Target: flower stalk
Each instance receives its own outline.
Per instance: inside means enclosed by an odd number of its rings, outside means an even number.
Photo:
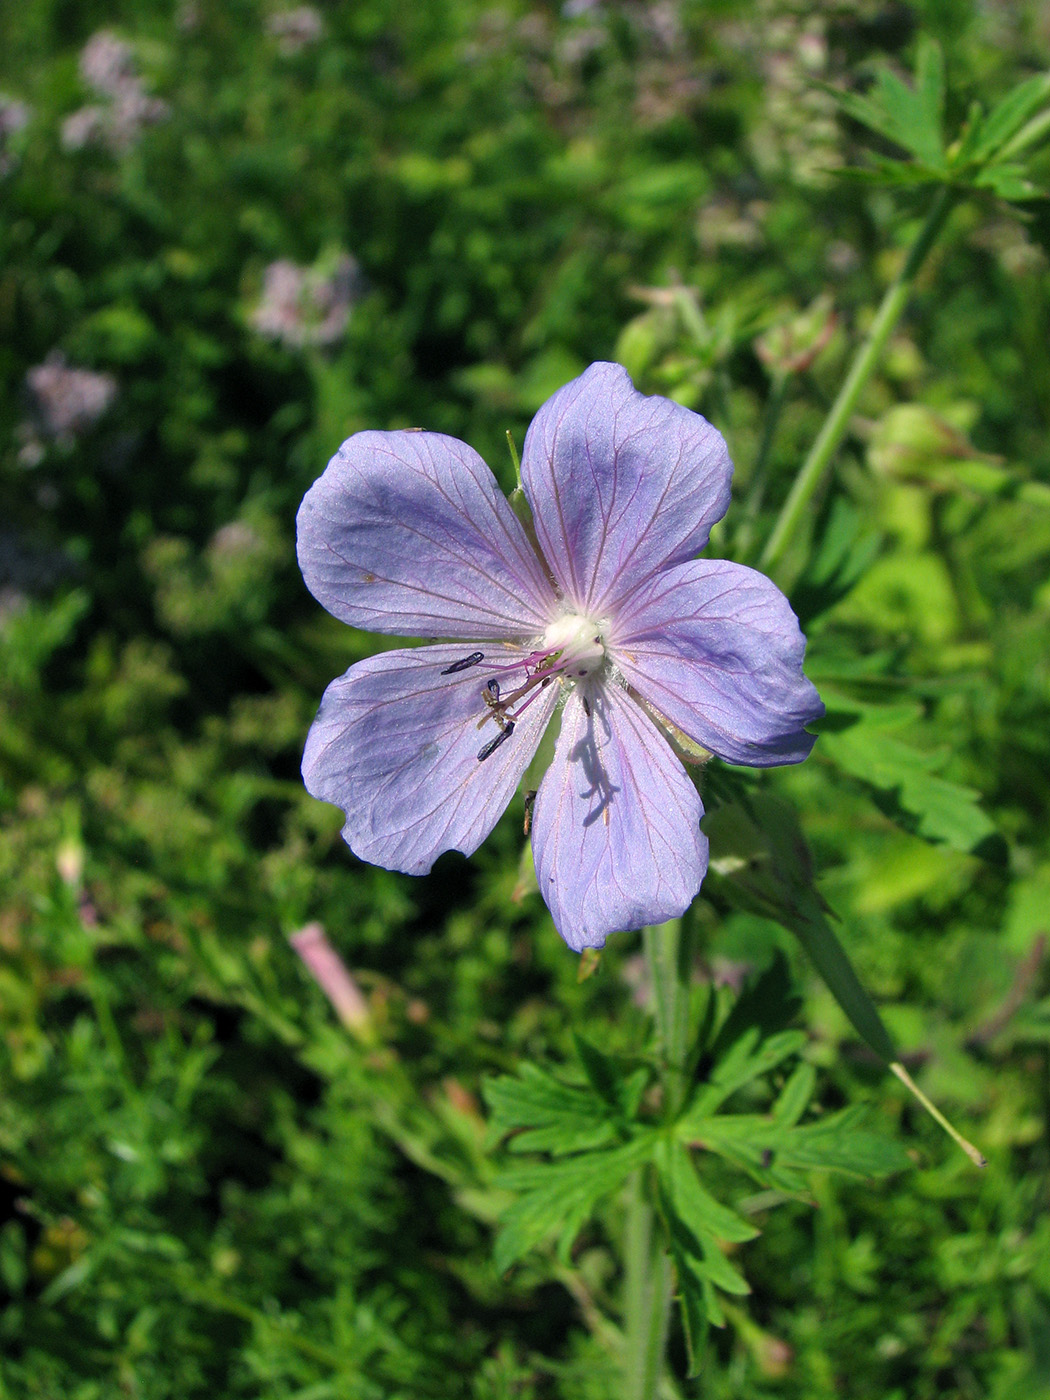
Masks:
[[[886,292],[867,336],[857,352],[848,374],[794,482],[759,561],[759,569],[770,571],[780,563],[826,474],[847,430],[858,401],[905,309],[919,271],[942,230],[959,195],[946,185],[939,191],[899,273]]]
[[[633,1179],[625,1239],[626,1400],[649,1400],[660,1393],[674,1292],[671,1263],[652,1202],[652,1173],[641,1169]],[[645,956],[652,985],[665,1117],[670,1122],[680,1111],[687,1091],[690,1036],[690,980],[692,957],[692,921],[678,919],[643,929]]]
[[[652,1173],[647,1167],[636,1172],[632,1181],[624,1245],[625,1267],[625,1400],[650,1400],[659,1393],[660,1378],[663,1374],[671,1303],[671,1264],[656,1226],[656,1214],[651,1203]]]

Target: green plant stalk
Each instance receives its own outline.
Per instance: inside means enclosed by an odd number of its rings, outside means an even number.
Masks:
[[[791,542],[843,439],[856,406],[906,306],[918,273],[941,231],[958,197],[958,193],[945,185],[938,193],[925,221],[908,253],[902,268],[884,296],[867,337],[857,352],[846,378],[796,478],[759,560],[759,568],[769,573],[779,563]]]
[[[651,1201],[651,1172],[645,1168],[636,1171],[632,1180],[625,1236],[624,1368],[625,1374],[625,1400],[650,1400],[657,1395],[663,1370],[671,1303],[671,1280],[670,1261],[659,1245],[659,1234],[655,1229],[655,1214]]]
[[[625,1400],[650,1400],[660,1392],[672,1301],[672,1268],[661,1238],[652,1201],[652,1174],[645,1168],[634,1174],[625,1235]],[[676,920],[643,930],[645,954],[653,989],[654,1009],[663,1084],[665,1113],[669,1119],[679,1111],[686,1092],[690,1025],[691,923]]]
[[[659,926],[646,927],[643,932],[645,955],[653,990],[656,1023],[661,1063],[663,1067],[664,1109],[668,1119],[676,1116],[682,1104],[686,1090],[685,1075],[689,1044],[690,978],[692,954],[691,922],[676,919]]]

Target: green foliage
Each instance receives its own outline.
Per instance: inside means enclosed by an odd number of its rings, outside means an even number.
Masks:
[[[944,134],[945,78],[943,53],[937,43],[922,34],[917,47],[914,84],[910,87],[887,68],[880,68],[873,87],[867,96],[845,93],[838,98],[844,109],[856,120],[912,153],[928,175],[944,176],[948,169],[944,153]]]
[[[823,752],[846,773],[876,790],[892,815],[932,841],[941,841],[959,851],[975,852],[989,845],[996,829],[978,804],[979,793],[935,776],[950,758],[948,752],[924,753],[896,737],[896,731],[913,726],[921,716],[921,707],[911,704],[836,709],[823,723]]]
[[[946,146],[944,132],[946,96],[944,55],[937,42],[921,33],[916,47],[914,84],[908,85],[887,67],[879,67],[872,89],[865,95],[839,91],[834,96],[848,116],[914,156],[911,164],[877,156],[872,159],[871,174],[892,185],[932,182],[989,191],[1005,201],[1024,202],[1044,193],[1027,176],[1027,162],[1012,158],[1050,130],[1050,72],[1038,75],[1016,85],[985,114],[979,102],[972,105],[960,136]],[[867,172],[853,171],[860,178]]]
[[[858,1128],[864,1109],[847,1109],[800,1125],[816,1085],[811,1067],[801,1060],[765,1113],[741,1110],[741,1098],[763,1094],[765,1080],[805,1048],[803,1032],[771,1029],[790,1012],[785,964],[781,961],[743,994],[727,1015],[716,1009],[714,996],[689,1060],[700,1069],[680,1111],[656,1100],[653,1068],[606,1056],[577,1036],[576,1047],[587,1083],[572,1085],[533,1065],[485,1084],[493,1135],[508,1138],[512,1153],[546,1153],[547,1159],[501,1170],[497,1184],[518,1197],[503,1213],[494,1255],[501,1272],[555,1235],[561,1260],[566,1261],[583,1225],[609,1197],[617,1197],[631,1172],[651,1172],[675,1272],[691,1374],[697,1374],[706,1324],[725,1325],[720,1294],[743,1295],[751,1291],[742,1273],[725,1257],[724,1246],[745,1243],[760,1234],[756,1225],[711,1193],[697,1172],[701,1156],[723,1159],[784,1199],[807,1193],[806,1169],[837,1170],[867,1177],[887,1174],[912,1165],[900,1144]]]

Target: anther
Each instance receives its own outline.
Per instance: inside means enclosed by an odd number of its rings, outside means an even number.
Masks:
[[[485,744],[479,751],[477,757],[479,761],[483,761],[492,755],[499,746],[511,737],[515,727],[513,721],[508,721],[496,736]]]
[[[480,651],[475,651],[460,659],[441,671],[441,675],[448,675],[460,672],[470,668],[481,662],[484,658],[484,654]]]

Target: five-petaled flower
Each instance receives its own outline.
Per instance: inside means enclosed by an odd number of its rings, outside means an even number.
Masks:
[[[385,652],[358,663],[328,687],[307,741],[302,771],[309,792],[344,809],[346,842],[365,861],[412,874],[427,873],[441,852],[476,850],[508,804],[556,711],[561,720],[552,758],[535,795],[531,832],[537,882],[560,933],[573,949],[601,946],[608,935],[683,914],[708,868],[701,799],[676,752],[699,746],[731,763],[764,766],[802,761],[814,743],[803,727],[824,709],[801,668],[805,642],[786,598],[766,577],[733,562],[694,559],[728,506],[732,468],[723,438],[704,418],[667,399],[640,395],[621,366],[600,362],[557,392],[537,413],[525,440],[520,473],[534,532],[525,529],[478,454],[456,439],[425,431],[359,432],[346,441],[304,500],[298,516],[298,558],[309,589],[334,616],[358,628],[453,641]]]

